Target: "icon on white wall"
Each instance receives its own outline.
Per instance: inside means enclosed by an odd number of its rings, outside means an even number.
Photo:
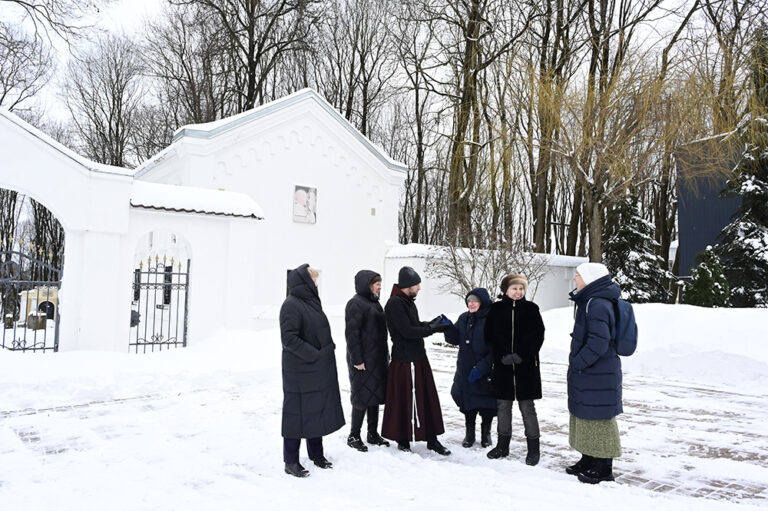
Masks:
[[[317,202],[317,188],[296,185],[293,200],[293,216],[294,222],[316,224]]]

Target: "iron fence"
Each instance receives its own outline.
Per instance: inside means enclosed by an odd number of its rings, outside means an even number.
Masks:
[[[187,338],[189,277],[190,260],[186,260],[186,267],[172,258],[155,256],[154,261],[150,256],[145,263],[141,261],[138,268],[133,271],[133,297],[130,322],[129,351],[137,353],[145,353],[186,346]]]
[[[58,351],[60,314],[59,293],[61,285],[61,270],[43,260],[46,255],[40,248],[36,253],[33,243],[26,244],[21,240],[17,242],[20,250],[10,250],[0,251],[0,319],[2,323],[2,335],[0,341],[0,348],[15,351],[31,351],[35,352]],[[50,261],[53,255],[47,254]]]

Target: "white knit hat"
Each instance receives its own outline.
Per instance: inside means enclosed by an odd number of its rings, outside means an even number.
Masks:
[[[610,274],[606,266],[601,263],[594,263],[590,262],[588,263],[583,263],[577,266],[577,272],[581,277],[585,284],[588,285],[602,277],[606,276]]]

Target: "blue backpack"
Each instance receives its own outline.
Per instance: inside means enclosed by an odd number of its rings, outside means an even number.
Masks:
[[[636,351],[638,338],[638,330],[632,305],[628,302],[619,298],[617,302],[614,306],[616,321],[616,335],[613,341],[617,354],[621,356],[630,356]],[[587,306],[587,313],[589,303]]]
[[[615,344],[616,352],[622,356],[631,356],[635,351],[637,347],[638,335],[638,330],[632,305],[625,300],[619,299],[617,303],[614,307],[616,314],[616,333]]]

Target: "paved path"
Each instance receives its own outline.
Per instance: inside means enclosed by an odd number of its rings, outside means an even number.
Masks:
[[[763,468],[768,467],[768,399],[763,396],[754,396],[697,387],[678,382],[669,382],[633,374],[624,374],[624,414],[619,417],[619,426],[622,436],[623,456],[615,462],[614,471],[617,482],[659,492],[768,506],[768,480],[744,480],[738,464],[751,464]],[[568,421],[565,377],[568,365],[557,363],[543,363],[542,368],[544,398],[537,405],[542,433],[542,466],[558,472],[579,458],[568,445]],[[450,388],[455,366],[455,349],[447,346],[434,346],[432,359],[439,388]],[[513,413],[513,438],[510,458],[522,462],[526,452],[519,413],[516,408]],[[449,427],[462,433],[455,438],[458,443],[463,435],[463,419],[452,400],[441,404]],[[639,395],[653,397],[647,402],[637,401]]]
[[[657,492],[734,502],[745,502],[768,507],[768,480],[754,480],[754,473],[764,474],[768,463],[768,442],[766,435],[768,420],[768,398],[703,388],[630,374],[625,376],[625,414],[620,417],[624,455],[614,464],[618,484],[637,486]],[[117,445],[145,449],[148,436],[161,427],[173,432],[162,441],[178,442],[181,448],[192,440],[199,449],[218,442],[202,421],[211,414],[219,414],[223,421],[247,421],[244,431],[261,426],[264,415],[275,415],[275,403],[259,403],[259,386],[238,384],[225,378],[218,387],[186,390],[182,392],[144,394],[116,400],[85,402],[51,408],[0,411],[0,430],[12,431],[17,440],[0,437],[0,458],[10,454],[19,440],[38,456],[54,458],[63,453],[83,453],[97,456],[110,451],[110,440],[121,439]],[[565,364],[544,363],[542,367],[545,395],[537,404],[542,432],[542,467],[558,472],[575,460],[575,452],[569,448],[565,391]],[[451,449],[460,449],[464,420],[449,396],[455,361],[455,349],[444,346],[431,346],[431,358],[441,396],[447,431],[444,439]],[[498,463],[522,463],[526,454],[519,413],[515,410],[511,456]],[[474,446],[477,456],[484,456],[485,450]],[[248,411],[235,416],[231,409]],[[344,379],[345,373],[340,364],[340,376]],[[109,453],[117,459],[123,453]]]

